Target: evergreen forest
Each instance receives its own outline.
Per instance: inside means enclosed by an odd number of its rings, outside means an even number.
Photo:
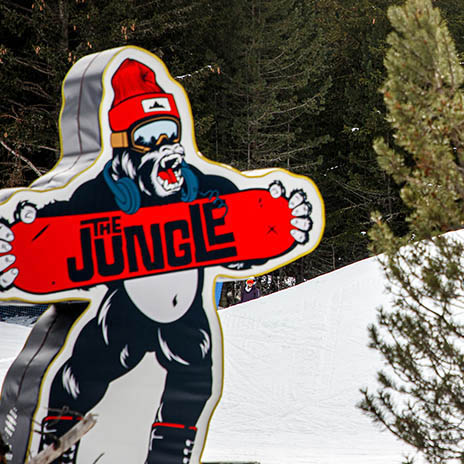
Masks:
[[[198,147],[207,158],[229,164],[240,170],[279,167],[311,177],[320,189],[326,207],[326,229],[321,244],[312,254],[278,271],[261,283],[262,293],[268,293],[331,271],[369,256],[369,232],[372,212],[376,211],[396,235],[406,234],[408,209],[400,197],[400,188],[389,174],[379,166],[373,143],[379,136],[388,144],[393,138],[383,97],[379,90],[387,77],[384,61],[388,48],[387,37],[392,28],[386,13],[389,7],[403,3],[397,0],[191,0],[33,0],[25,1],[1,0],[0,5],[0,189],[26,185],[51,168],[59,157],[58,117],[61,105],[61,83],[72,64],[85,55],[114,47],[133,45],[142,47],[159,56],[189,94],[195,121]],[[464,10],[457,0],[434,0],[432,4],[440,9],[459,53],[464,52]]]

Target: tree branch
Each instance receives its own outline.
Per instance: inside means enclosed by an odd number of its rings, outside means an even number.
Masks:
[[[22,161],[40,177],[42,174],[38,168],[36,168],[34,164],[29,160],[10,147],[2,140],[0,140],[0,145],[2,146],[10,153],[14,156]]]

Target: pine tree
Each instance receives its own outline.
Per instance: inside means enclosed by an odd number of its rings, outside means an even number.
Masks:
[[[363,389],[363,399],[359,406],[375,421],[382,424],[399,438],[417,449],[431,463],[464,462],[464,402],[462,396],[464,385],[464,352],[462,347],[464,325],[460,314],[464,305],[463,263],[464,242],[455,235],[446,233],[463,227],[464,221],[464,90],[464,71],[446,24],[437,8],[432,7],[431,0],[407,0],[404,6],[389,8],[388,15],[395,30],[387,37],[391,47],[385,59],[388,77],[382,88],[390,123],[394,131],[393,141],[377,140],[375,146],[380,164],[401,187],[401,196],[409,211],[407,219],[408,231],[403,235],[396,234],[380,213],[373,216],[375,224],[370,234],[373,252],[379,253],[393,300],[392,309],[379,309],[377,324],[370,327],[370,346],[380,352],[389,368],[378,373],[378,388],[376,393]]]
[[[155,53],[163,59],[173,75],[183,77],[182,83],[201,92],[211,72],[205,57],[202,36],[210,26],[209,21],[210,13],[207,0],[158,0],[151,2],[136,0],[32,0],[28,2],[5,0],[0,3],[0,123],[0,151],[2,170],[0,176],[0,186],[5,187],[25,185],[53,166],[59,156],[58,117],[61,104],[61,85],[66,73],[77,60],[88,54],[119,46],[136,45]],[[200,126],[207,124],[207,114],[200,122]]]
[[[379,210],[390,219],[396,230],[401,230],[404,222],[404,214],[398,188],[390,177],[378,165],[372,144],[376,137],[389,135],[390,130],[385,120],[386,109],[378,89],[386,75],[383,59],[387,48],[386,38],[391,29],[386,13],[388,6],[395,4],[398,0],[327,0],[316,4],[317,23],[322,32],[325,42],[332,45],[327,65],[333,84],[327,96],[324,110],[317,119],[319,129],[330,135],[330,141],[321,149],[322,162],[318,169],[316,179],[326,204],[327,227],[322,243],[307,260],[312,275],[331,271],[369,256],[367,232],[370,226],[370,215],[375,210]]]
[[[215,22],[217,26],[213,32],[214,44],[210,48],[215,50],[222,73],[216,76],[217,84],[212,91],[215,103],[214,120],[210,137],[212,150],[204,152],[211,158],[224,162],[242,170],[279,167],[314,178],[321,160],[321,152],[328,139],[327,134],[319,128],[318,119],[332,84],[328,66],[330,49],[316,22],[314,1],[288,0],[239,0],[228,4],[218,1],[222,6],[216,9]],[[289,282],[302,281],[307,272],[307,262],[300,261],[295,265],[289,266],[273,274],[272,278],[267,277],[261,288],[266,293],[287,287]]]
[[[307,118],[317,117],[330,84],[330,79],[322,75],[324,67],[324,47],[311,29],[313,22],[311,9],[303,2],[295,0],[239,0],[226,5],[220,1],[221,6],[216,9],[215,30],[211,31],[215,43],[211,47],[215,52],[222,69],[214,95],[216,103],[215,126],[210,138],[217,141],[218,157],[242,170],[272,167],[295,168],[303,158],[306,165],[310,163],[313,149],[322,145],[328,137],[307,136],[302,138],[300,134]],[[312,156],[313,163],[317,156]]]

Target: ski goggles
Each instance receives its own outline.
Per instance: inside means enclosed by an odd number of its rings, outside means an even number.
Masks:
[[[180,126],[179,121],[175,118],[171,118],[164,116],[161,118],[146,120],[137,124],[127,131],[119,132],[113,132],[111,135],[111,144],[113,148],[130,148],[141,153],[145,153],[153,150],[164,141],[168,141],[175,143],[180,142]]]

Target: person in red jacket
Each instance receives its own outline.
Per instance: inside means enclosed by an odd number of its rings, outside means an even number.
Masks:
[[[241,295],[241,302],[244,302],[252,300],[258,298],[260,295],[259,289],[256,287],[256,283],[254,278],[250,278],[246,281],[246,285],[243,287]]]

